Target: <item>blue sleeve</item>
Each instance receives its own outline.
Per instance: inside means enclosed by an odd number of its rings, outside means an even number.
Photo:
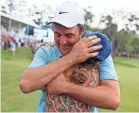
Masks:
[[[38,104],[36,111],[37,112],[45,112],[46,110],[45,99],[46,95],[46,91],[42,91],[41,97]]]
[[[37,52],[35,54],[33,59],[31,63],[27,68],[34,68],[42,66],[48,63],[49,59],[49,56],[47,52],[45,52],[44,48],[39,48]]]
[[[30,68],[28,69],[32,68],[36,68],[47,64],[49,60],[49,51],[48,50],[50,49],[46,49],[45,47],[45,49],[42,47],[38,49],[38,50],[35,54],[33,59],[31,63],[27,68]],[[43,91],[42,89],[42,94],[39,101],[36,112],[45,112],[45,103],[46,91]]]
[[[110,79],[113,80],[117,80],[118,82],[118,79],[116,71],[114,65],[113,60],[111,56],[112,55],[108,56],[108,58],[106,58],[102,63],[101,61],[100,68],[100,80],[106,80]]]
[[[36,68],[47,64],[51,61],[57,58],[58,54],[59,53],[55,50],[56,49],[49,46],[45,46],[40,48],[39,48],[37,52],[35,54],[33,59],[31,63],[27,68]],[[45,108],[46,105],[45,104],[46,91],[42,90],[42,94],[39,101],[36,112],[45,112],[46,111]]]

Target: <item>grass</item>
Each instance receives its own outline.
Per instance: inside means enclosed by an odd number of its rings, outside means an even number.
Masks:
[[[119,65],[118,64],[121,66],[126,67],[132,67],[130,68],[134,67],[132,68],[136,67],[134,68],[139,68],[139,59],[135,59],[125,58],[114,58],[114,60],[115,64]]]
[[[139,69],[137,68],[133,68],[132,66],[132,68],[127,65],[128,66],[119,65],[119,64],[117,65],[116,63],[116,69],[118,73],[118,75],[120,82],[121,99],[121,103],[117,111],[122,112],[135,112],[139,111],[139,103],[138,105],[139,99],[139,87],[138,89],[139,83]],[[110,110],[100,110],[103,111],[112,111]]]
[[[37,104],[41,94],[40,90],[29,94],[24,94],[20,91],[19,86],[19,81],[22,74],[25,69],[31,61],[32,57],[30,49],[26,48],[19,48],[18,47],[15,58],[10,55],[10,51],[9,49],[5,51],[2,50],[1,53],[1,64],[2,62],[1,69],[1,73],[2,71],[1,78],[1,104],[2,105],[1,108],[2,112],[34,112],[36,109]],[[138,105],[139,99],[139,87],[138,89],[139,83],[139,59],[116,58],[115,58],[114,60],[116,69],[119,77],[120,82],[121,98],[121,103],[117,111],[124,112],[130,111],[131,112],[138,112],[139,110],[139,103]],[[107,110],[101,109],[100,111],[106,112],[112,110]]]
[[[19,86],[19,81],[22,74],[25,69],[30,62],[31,60],[31,53],[29,49],[27,48],[19,48],[21,49],[17,49],[17,52],[15,57],[12,57],[9,49],[1,52],[2,54],[1,53],[2,61],[1,59],[2,67],[1,82],[1,100],[2,104],[1,109],[2,112],[32,112],[36,110],[36,105],[37,107],[39,97],[40,95],[40,91],[35,92],[28,94],[24,94],[20,91]]]

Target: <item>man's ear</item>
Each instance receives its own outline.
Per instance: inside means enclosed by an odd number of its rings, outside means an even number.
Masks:
[[[86,30],[86,27],[85,26],[83,27],[82,28],[80,32],[80,36],[81,38],[83,34]]]
[[[81,32],[82,35],[86,30],[86,27],[84,27],[86,26],[82,27]]]

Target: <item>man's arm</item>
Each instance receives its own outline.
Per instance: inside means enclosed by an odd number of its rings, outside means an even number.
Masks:
[[[19,85],[21,90],[25,93],[29,93],[39,89],[41,89],[46,85],[53,79],[58,75],[68,68],[73,65],[73,63],[71,59],[70,61],[70,57],[71,56],[67,55],[63,57],[46,65],[39,67],[30,69],[26,69],[24,72],[20,81],[20,85]]]
[[[103,80],[101,81],[101,85],[96,87],[87,87],[83,85],[77,85],[66,81],[65,76],[61,74],[53,80],[48,84],[47,89],[48,93],[55,94],[66,94],[71,96],[76,99],[80,100],[90,105],[93,105],[99,108],[109,109],[116,110],[118,107],[120,103],[120,94],[119,85],[118,81],[110,80]]]
[[[70,83],[66,84],[65,88],[63,88],[63,91],[64,93],[69,95],[76,99],[80,100],[90,105],[93,105],[99,108],[109,109],[116,110],[118,108],[120,101],[120,96],[119,85],[117,81],[109,80],[105,80],[101,81],[101,86],[95,87],[85,87],[77,85]]]

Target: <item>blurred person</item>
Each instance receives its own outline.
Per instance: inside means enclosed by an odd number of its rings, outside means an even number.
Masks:
[[[2,49],[2,44],[3,46],[2,42],[3,44],[2,37],[0,34],[0,49]]]
[[[55,46],[55,43],[52,41],[46,41],[44,42],[37,47],[36,51],[43,46],[53,46],[51,47]]]
[[[21,45],[21,42],[19,36],[16,41],[17,43],[17,47],[19,47],[20,49]]]
[[[16,48],[16,42],[13,37],[11,37],[10,42],[10,48],[12,56],[15,56]]]
[[[28,45],[29,41],[28,36],[26,36],[23,38],[24,42],[24,46],[25,48],[29,46]]]
[[[56,10],[54,18],[53,23],[54,38],[56,46],[50,47],[52,46],[44,46],[38,49],[31,63],[24,72],[22,77],[20,81],[20,89],[25,93],[29,93],[41,89],[42,91],[42,95],[36,112],[45,112],[46,105],[45,98],[47,95],[47,91],[49,94],[60,95],[65,94],[73,98],[83,102],[91,106],[96,106],[90,111],[96,111],[96,107],[100,108],[116,110],[118,108],[120,101],[120,95],[118,79],[114,66],[113,61],[110,54],[105,60],[100,63],[100,86],[96,87],[87,87],[82,85],[78,85],[67,81],[65,76],[62,73],[69,68],[80,63],[85,61],[90,58],[94,58],[99,55],[98,51],[103,47],[99,45],[94,45],[102,40],[98,37],[103,35],[102,34],[82,39],[80,38],[85,31],[84,22],[84,17],[83,10],[76,4],[68,2],[63,4],[59,7]]]
[[[33,57],[36,51],[36,40],[32,39],[30,41],[30,46]]]
[[[24,39],[22,38],[20,39],[21,47],[24,47],[25,43],[24,44]]]
[[[15,35],[17,34],[14,34],[13,36],[14,42],[15,40],[16,47],[18,47],[19,38]]]
[[[4,36],[4,49],[6,50],[9,46],[9,41],[10,37],[6,34]]]
[[[1,43],[1,49],[4,49],[4,37],[1,33],[1,39],[0,37]]]

